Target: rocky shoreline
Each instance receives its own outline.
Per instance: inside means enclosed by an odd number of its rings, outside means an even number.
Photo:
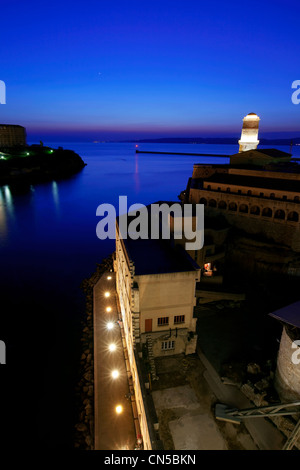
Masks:
[[[86,316],[82,323],[81,348],[81,354],[79,368],[79,376],[80,378],[75,390],[78,410],[78,421],[75,425],[75,433],[74,448],[81,450],[94,450],[94,348],[93,325],[93,291],[94,287],[104,273],[113,269],[113,254],[103,260],[101,264],[97,264],[96,270],[90,278],[82,280],[81,287],[85,295],[85,306]]]

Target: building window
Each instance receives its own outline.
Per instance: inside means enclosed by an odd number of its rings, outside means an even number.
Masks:
[[[248,206],[245,204],[241,204],[239,207],[239,212],[244,213],[248,213]]]
[[[220,201],[218,205],[218,208],[221,209],[226,209],[227,207],[227,205],[225,201]]]
[[[271,209],[269,208],[264,208],[262,212],[262,216],[265,217],[272,217],[272,213],[273,214]]]
[[[157,326],[164,326],[169,325],[169,317],[161,317],[157,319]]]
[[[169,341],[163,341],[161,347],[162,350],[170,350],[175,349],[175,341],[171,340]]]
[[[297,212],[293,211],[289,213],[288,212],[287,220],[290,221],[298,222],[299,220],[299,214]]]
[[[178,324],[186,322],[185,321],[185,315],[177,315],[179,316],[174,316],[174,324]]]

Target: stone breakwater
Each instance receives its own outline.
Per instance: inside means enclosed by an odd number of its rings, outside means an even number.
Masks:
[[[90,278],[82,280],[81,287],[85,295],[85,308],[86,316],[82,322],[81,349],[81,354],[79,368],[79,381],[76,387],[76,395],[78,411],[78,421],[75,426],[75,433],[74,446],[76,449],[89,450],[94,450],[94,346],[93,323],[93,291],[94,287],[105,271],[113,270],[113,255],[111,255],[100,263],[102,264],[97,264],[96,270]]]

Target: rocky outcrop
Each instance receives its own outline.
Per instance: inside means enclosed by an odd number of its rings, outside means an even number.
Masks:
[[[22,182],[28,182],[32,183],[57,179],[64,178],[74,174],[82,170],[86,164],[78,154],[71,150],[60,148],[56,149],[52,149],[48,147],[38,146],[31,146],[13,150],[8,154],[6,153],[4,157],[0,159],[0,185]]]

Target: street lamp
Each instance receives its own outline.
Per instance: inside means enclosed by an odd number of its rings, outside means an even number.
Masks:
[[[112,374],[112,378],[115,379],[119,377],[119,371],[117,370],[113,370],[111,376]]]

